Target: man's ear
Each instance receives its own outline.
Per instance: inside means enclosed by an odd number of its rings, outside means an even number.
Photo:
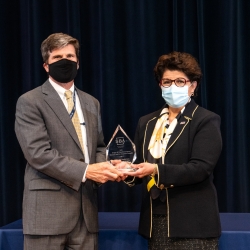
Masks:
[[[48,73],[49,71],[49,67],[47,63],[44,63],[43,66],[46,72]]]

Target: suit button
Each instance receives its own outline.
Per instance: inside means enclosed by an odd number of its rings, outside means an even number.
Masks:
[[[162,183],[159,188],[162,190],[163,188],[164,190],[164,185]]]

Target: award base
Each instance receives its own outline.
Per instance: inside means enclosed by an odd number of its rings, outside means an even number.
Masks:
[[[137,168],[128,167],[126,168],[118,168],[117,170],[121,172],[133,172],[137,171]]]

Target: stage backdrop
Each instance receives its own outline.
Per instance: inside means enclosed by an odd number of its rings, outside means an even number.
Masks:
[[[163,106],[160,90],[153,78],[153,68],[159,56],[174,50],[189,52],[199,60],[204,75],[197,102],[204,107],[219,114],[222,122],[221,127],[223,139],[223,151],[215,172],[215,182],[218,192],[220,212],[250,212],[250,177],[249,114],[250,106],[249,102],[250,68],[249,58],[250,54],[250,0],[219,0],[75,0],[0,0],[0,155],[0,226],[21,218],[23,182],[25,162],[14,132],[15,104],[20,95],[42,84],[47,77],[42,65],[40,50],[41,42],[50,34],[56,32],[67,33],[79,39],[81,47],[80,67],[76,81],[78,87],[99,99],[102,107],[102,118],[106,144],[119,123],[133,139],[138,118]],[[100,188],[99,197],[99,211],[139,211],[140,203],[140,187],[130,189],[122,183],[107,183]]]

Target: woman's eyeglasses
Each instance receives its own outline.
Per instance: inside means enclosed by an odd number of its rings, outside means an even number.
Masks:
[[[190,80],[186,80],[185,78],[176,78],[175,80],[167,79],[162,79],[160,82],[161,86],[164,86],[162,87],[167,88],[171,86],[173,81],[177,87],[184,87],[187,82],[190,82]]]

